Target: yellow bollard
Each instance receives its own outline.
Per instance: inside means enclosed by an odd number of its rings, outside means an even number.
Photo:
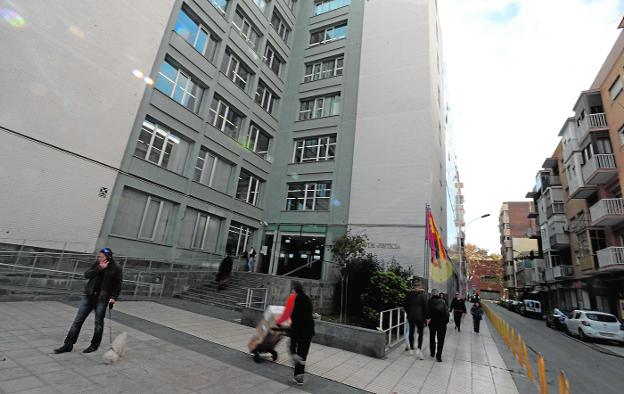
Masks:
[[[515,331],[512,327],[510,337],[511,350],[512,352],[515,358],[517,351],[516,353],[515,335]]]
[[[519,333],[517,336],[517,358],[520,365],[522,365],[523,361],[522,352],[522,347],[521,345],[523,341]]]
[[[568,379],[563,371],[560,371],[559,378],[559,393],[562,394],[570,394],[570,384]]]
[[[538,367],[538,380],[540,388],[540,394],[547,394],[548,392],[546,373],[544,359],[540,353],[538,353],[537,363]]]
[[[527,376],[529,379],[532,384],[534,382],[534,378],[530,359],[528,354],[527,347],[525,342],[523,342],[524,363],[527,371]]]

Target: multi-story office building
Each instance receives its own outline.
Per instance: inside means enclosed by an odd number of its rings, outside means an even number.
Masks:
[[[534,220],[530,219],[529,214],[534,210],[532,202],[524,201],[512,201],[508,202],[503,202],[499,214],[499,226],[503,272],[503,287],[505,288],[506,296],[516,297],[519,292],[518,289],[523,286],[519,286],[517,271],[519,266],[518,259],[528,255],[533,251],[535,254],[539,250],[537,240],[531,237],[531,234],[536,232]]]
[[[622,151],[624,123],[624,107],[622,103],[622,70],[624,66],[624,33],[621,33],[588,91],[582,91],[573,108],[574,116],[566,119],[560,132],[561,142],[553,157],[546,160],[540,173],[547,177],[560,175],[561,186],[560,199],[544,199],[545,193],[536,193],[537,185],[531,196],[554,209],[565,214],[554,221],[548,212],[539,212],[540,224],[547,224],[541,230],[549,232],[546,237],[542,232],[542,247],[546,260],[546,276],[533,285],[547,286],[548,300],[552,307],[594,309],[615,313],[624,319],[624,202],[621,189],[624,179],[624,155]]]
[[[368,234],[370,251],[389,261],[393,258],[423,276],[425,204],[429,204],[445,238],[452,223],[447,220],[447,164],[453,156],[447,147],[439,25],[435,0],[418,0],[393,4],[343,0],[155,0],[95,7],[95,2],[58,1],[45,9],[27,2],[13,8],[24,24],[0,26],[6,45],[1,81],[5,90],[0,107],[3,201],[0,213],[4,242],[88,252],[107,244],[120,254],[171,259],[207,259],[230,250],[239,257],[252,246],[258,251],[257,270],[280,275],[299,268],[298,275],[328,278],[331,241],[348,230]]]

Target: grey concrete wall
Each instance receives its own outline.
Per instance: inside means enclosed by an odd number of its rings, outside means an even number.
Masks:
[[[314,343],[345,350],[381,359],[385,357],[385,334],[379,331],[328,322],[320,320],[315,320],[315,335],[312,339],[313,344]],[[241,313],[241,324],[252,327],[256,327],[258,323],[262,318],[263,311],[257,309],[245,308]]]
[[[424,0],[404,1],[396,0],[365,2],[358,95],[353,171],[350,196],[349,223],[353,230],[369,232],[372,243],[394,245],[392,249],[369,249],[386,259],[394,257],[403,265],[416,267],[418,275],[423,275],[425,205],[430,204],[438,226],[445,235],[446,223],[446,167],[444,127],[441,106],[437,97],[438,85],[442,91],[440,71],[437,67],[438,45],[435,31],[437,18],[434,1]]]
[[[138,69],[149,75],[174,0],[154,0],[120,1],[105,5],[95,0],[76,1],[62,0],[43,3],[33,0],[16,2],[1,0],[0,8],[13,10],[23,18],[23,25],[0,22],[0,87],[0,126],[115,167],[120,164],[145,86],[144,81],[133,76],[132,71]],[[112,189],[116,174],[114,170],[8,133],[0,128],[0,219],[0,233],[6,242],[21,243],[24,238],[27,244],[62,249],[69,240],[70,250],[92,252],[109,198],[98,198],[99,187]]]

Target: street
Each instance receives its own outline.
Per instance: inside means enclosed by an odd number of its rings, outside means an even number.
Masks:
[[[621,375],[624,370],[624,358],[599,352],[592,343],[583,343],[568,336],[562,332],[547,328],[544,320],[531,319],[510,311],[496,304],[490,304],[493,311],[507,321],[524,339],[528,347],[535,352],[540,352],[545,359],[549,385],[551,389],[557,386],[557,378],[560,370],[564,371],[570,380],[571,392],[578,393],[621,393],[623,389]]]

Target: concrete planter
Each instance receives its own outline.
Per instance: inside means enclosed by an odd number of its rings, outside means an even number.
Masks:
[[[312,342],[361,354],[381,359],[385,357],[385,337],[384,333],[379,331],[352,326],[317,320],[315,322],[315,329],[316,335],[313,337]],[[262,317],[263,311],[255,308],[244,308],[242,312],[241,323],[248,326],[255,327]]]

